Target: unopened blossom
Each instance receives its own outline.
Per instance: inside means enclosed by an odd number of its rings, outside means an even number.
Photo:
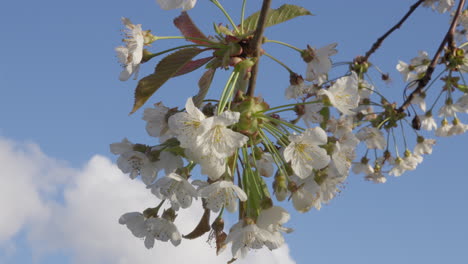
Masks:
[[[125,137],[122,142],[116,143],[111,143],[110,148],[111,152],[116,155],[120,155],[117,161],[117,165],[122,172],[127,174],[128,172],[131,179],[135,179],[139,175],[141,175],[143,182],[148,185],[152,183],[156,177],[159,170],[156,163],[151,161],[145,154],[139,151],[134,151],[135,145],[129,141]]]
[[[418,136],[417,143],[414,149],[413,153],[416,155],[431,154],[432,152],[433,145],[435,145],[436,141],[437,140],[431,139],[425,139],[424,137],[420,136]]]
[[[198,196],[196,189],[183,177],[175,173],[171,173],[158,180],[150,187],[153,194],[161,199],[168,199],[171,203],[172,208],[177,211],[180,207],[183,208],[187,208],[191,206],[193,198],[197,198]]]
[[[235,212],[237,208],[237,199],[243,202],[247,200],[247,196],[245,192],[231,181],[218,181],[211,184],[202,185],[198,191],[200,197],[205,198],[207,208],[214,212],[219,212],[220,209],[224,207],[230,212]]]
[[[202,121],[201,125],[204,132],[197,137],[196,142],[198,149],[202,155],[212,155],[217,158],[225,158],[231,156],[235,151],[237,149],[241,147],[248,141],[248,137],[242,134],[229,129],[228,127],[238,122],[240,116],[239,112],[226,111],[217,116],[210,117]]]
[[[192,97],[187,99],[185,106],[185,112],[177,113],[169,117],[168,124],[170,129],[176,136],[180,143],[180,146],[184,148],[194,148],[195,143],[197,138],[203,131],[201,123],[206,117],[193,103]]]
[[[338,43],[333,43],[318,49],[309,47],[304,53],[303,58],[307,62],[306,79],[308,81],[316,81],[320,84],[324,82],[328,79],[328,73],[332,67],[332,63],[330,57],[337,53],[336,47]]]
[[[130,212],[132,213],[127,213],[121,216],[119,220],[119,224],[126,225],[135,237],[140,238],[144,238],[144,243],[146,248],[149,249],[154,246],[155,239],[160,240],[165,242],[171,240],[171,243],[175,246],[179,245],[181,241],[181,236],[175,225],[170,221],[166,219],[162,218],[145,218],[142,213],[134,212]]]
[[[283,227],[283,223],[284,225],[290,219],[290,215],[286,210],[281,207],[277,206],[273,206],[269,208],[262,210],[259,215],[256,223],[258,227],[271,233],[271,238],[264,241],[264,244],[271,250],[278,248],[284,244],[284,240],[283,236],[281,232],[285,232],[288,233],[292,232],[292,229]]]
[[[323,89],[318,92],[319,95],[326,95],[332,105],[345,115],[353,115],[357,113],[353,109],[357,108],[360,99],[358,91],[358,78],[357,73],[353,72],[350,76],[341,77],[328,89]]]
[[[295,174],[304,179],[310,175],[313,169],[321,169],[327,166],[330,161],[330,156],[328,156],[326,150],[318,146],[327,144],[327,135],[324,130],[319,127],[309,128],[299,135],[290,135],[289,138],[290,144],[285,149],[283,153],[284,157],[287,162],[291,162],[291,166]]]
[[[387,143],[385,138],[383,134],[379,129],[372,127],[363,127],[356,135],[356,136],[359,140],[364,141],[368,149],[385,149]]]
[[[232,243],[232,247],[231,247],[233,258],[244,258],[247,254],[250,249],[259,249],[263,247],[266,241],[271,241],[275,239],[271,233],[264,229],[259,227],[250,219],[241,220],[231,227],[230,231],[226,238],[224,242],[226,244]]]
[[[157,2],[160,6],[162,9],[167,10],[182,8],[183,11],[186,11],[193,8],[195,5],[197,1],[198,0],[157,0]]]
[[[146,130],[150,136],[159,137],[161,142],[163,142],[169,138],[173,136],[169,128],[168,121],[169,108],[165,106],[162,102],[154,104],[154,108],[145,108],[142,120],[143,119],[147,122],[146,126]]]
[[[428,111],[425,115],[419,115],[419,116],[421,123],[421,128],[425,130],[430,131],[434,129],[437,129],[437,124],[435,121],[435,120],[432,115],[432,112]]]
[[[122,17],[122,22],[126,27],[127,29],[126,33],[125,46],[120,46],[115,49],[118,58],[124,69],[121,73],[119,79],[122,81],[127,81],[133,74],[136,80],[139,69],[141,61],[143,57],[144,38],[144,34],[140,24],[136,25],[132,24],[128,18]]]

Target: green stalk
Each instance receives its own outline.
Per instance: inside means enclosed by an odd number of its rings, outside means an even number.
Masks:
[[[290,44],[283,42],[280,41],[267,39],[265,42],[266,44],[267,42],[279,44],[287,47],[299,52],[300,53],[304,52],[303,51],[303,49],[300,49]]]
[[[232,19],[228,13],[220,3],[218,0],[209,0],[214,4],[222,11],[225,16],[229,21],[233,27],[236,32],[237,33],[239,34],[240,33],[238,28],[237,26]]]

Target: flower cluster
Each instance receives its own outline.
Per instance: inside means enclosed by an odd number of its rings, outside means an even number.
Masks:
[[[183,37],[157,37],[126,19],[122,20],[127,29],[125,45],[116,49],[120,61],[124,68],[119,79],[126,80],[133,74],[136,78],[140,65],[160,55],[174,51],[159,62],[154,73],[141,79],[135,91],[134,113],[170,78],[194,71],[204,65],[206,69],[198,83],[200,90],[198,94],[187,99],[184,108],[169,107],[160,102],[144,110],[143,115],[148,135],[158,139],[154,145],[134,143],[125,138],[120,142],[111,144],[110,149],[113,154],[118,155],[117,166],[132,179],[139,177],[151,192],[162,202],[158,206],[139,212],[126,213],[118,221],[139,238],[143,238],[146,248],[153,248],[155,240],[170,241],[176,247],[183,238],[193,239],[211,231],[210,239],[215,239],[218,254],[229,244],[234,259],[244,257],[250,250],[265,247],[273,251],[285,243],[284,234],[293,230],[282,226],[291,218],[285,209],[277,205],[276,201],[291,201],[295,210],[302,212],[318,209],[331,202],[342,190],[351,172],[364,175],[364,179],[376,183],[385,183],[390,176],[398,177],[417,168],[426,155],[431,154],[436,141],[427,137],[421,130],[443,137],[465,133],[468,128],[460,119],[461,114],[468,113],[468,87],[462,75],[468,71],[468,52],[466,44],[457,43],[452,34],[442,43],[445,48],[434,55],[422,51],[408,63],[400,60],[396,67],[407,84],[402,104],[392,103],[369,77],[373,69],[385,80],[389,77],[368,61],[372,52],[345,63],[347,72],[335,74],[331,56],[337,54],[337,44],[333,43],[320,48],[308,47],[301,49],[286,43],[265,38],[263,42],[281,44],[297,52],[297,58],[303,60],[305,78],[271,55],[266,48],[255,50],[257,12],[237,25],[217,0],[210,1],[225,14],[232,27],[217,25],[215,37],[207,37],[199,30],[185,11],[194,7],[196,0],[157,0],[163,10],[181,8],[184,12],[173,21]],[[256,72],[254,68],[259,56],[269,57],[287,70],[290,83],[282,86],[288,104],[272,107],[262,98],[255,95],[253,86],[249,81]],[[182,213],[184,209],[201,204],[205,213],[196,228],[189,234],[182,236],[177,229],[177,213]],[[182,38],[195,44],[181,46],[153,54],[144,48],[156,39],[178,39]],[[220,69],[231,71],[219,98],[206,99],[215,72]],[[452,0],[427,0],[420,3],[442,13],[452,10],[455,4]],[[467,23],[467,12],[451,14],[457,23],[448,31],[462,37]],[[302,16],[311,14],[306,9],[292,5],[284,5],[274,11]],[[226,234],[224,228],[224,213],[236,213],[240,217]],[[436,66],[442,68],[439,82],[428,83]],[[269,16],[271,24],[285,22],[284,16]],[[416,133],[415,141],[408,140],[407,131]],[[194,58],[207,51],[211,54],[200,59]],[[216,218],[210,225],[209,214],[217,214]],[[434,116],[441,118],[438,123]]]

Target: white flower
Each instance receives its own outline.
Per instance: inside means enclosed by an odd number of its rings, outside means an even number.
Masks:
[[[428,112],[424,115],[419,115],[419,117],[421,121],[421,128],[425,130],[430,131],[434,129],[437,129],[437,124],[434,119],[431,112]]]
[[[387,180],[380,170],[375,170],[375,171],[365,176],[365,180],[370,181],[377,184],[380,183],[385,183]]]
[[[452,9],[452,8],[455,4],[455,1],[453,0],[426,0],[423,2],[423,6],[430,7],[434,10],[436,10],[440,13],[444,13]],[[436,6],[437,3],[437,8]]]
[[[381,131],[376,128],[372,127],[363,127],[356,135],[356,136],[359,140],[364,141],[368,149],[385,149],[386,145],[386,140]]]
[[[324,104],[320,102],[317,103],[307,104],[303,107],[305,112],[303,116],[303,119],[307,126],[308,127],[310,127],[310,123],[314,124],[318,124],[322,122],[323,122],[323,117],[320,113],[324,106]]]
[[[241,147],[248,141],[248,137],[240,133],[234,131],[226,127],[236,123],[239,119],[240,113],[238,112],[225,111],[218,116],[215,116],[202,120],[202,128],[204,132],[197,137],[196,142],[198,149],[203,156],[208,155],[212,155],[217,158],[225,158],[231,156],[235,151],[237,149]]]
[[[193,161],[196,163],[200,164],[201,168],[201,173],[206,175],[213,181],[218,180],[226,171],[226,158],[218,158],[212,155],[207,155],[203,156],[199,153],[195,151],[189,149],[185,149],[185,153],[189,160]]]
[[[389,175],[391,175],[397,177],[402,175],[405,171],[410,169],[410,168],[402,158],[398,157],[395,159],[395,163],[393,168],[389,171]]]
[[[241,201],[246,201],[247,197],[246,193],[240,188],[236,185],[229,181],[217,181],[217,182],[201,187],[198,191],[200,197],[205,198],[206,202],[206,208],[207,208],[214,212],[218,212],[223,206],[230,212],[235,212],[237,208],[237,198]]]
[[[224,243],[227,244],[232,243],[232,247],[231,247],[233,258],[244,258],[247,254],[249,249],[258,249],[262,248],[265,242],[269,240],[273,240],[274,238],[271,233],[264,229],[260,228],[251,220],[241,220],[231,227],[229,234],[228,234]]]
[[[185,11],[186,11],[193,8],[195,5],[197,1],[198,0],[157,0],[157,1],[161,8],[165,10],[169,10],[173,9],[182,8],[184,12]]]
[[[457,117],[452,121],[452,125],[453,124],[448,132],[448,134],[449,136],[454,135],[459,135],[464,133],[468,130],[468,126],[465,124],[461,123],[461,122]]]
[[[154,108],[145,108],[143,116],[143,120],[147,121],[146,130],[150,136],[159,137],[161,142],[163,142],[172,136],[171,130],[169,128],[167,118],[170,109],[168,107],[164,106],[162,102],[154,104]]]
[[[273,157],[270,153],[264,152],[258,160],[255,160],[255,162],[250,162],[253,163],[252,166],[256,165],[257,170],[259,174],[260,175],[266,177],[270,177],[272,176],[274,171],[274,167],[273,165],[274,161]]]
[[[360,162],[353,163],[353,165],[352,169],[353,173],[358,174],[362,173],[368,175],[374,173],[374,168],[369,164],[367,159],[366,158],[362,158]]]
[[[422,162],[423,160],[422,156],[417,155],[412,153],[408,150],[406,150],[404,154],[404,158],[397,157],[394,162],[394,167],[390,170],[389,175],[392,175],[397,177],[402,175],[405,171],[410,170],[415,170],[418,164]]]
[[[117,161],[117,164],[120,170],[124,173],[129,173],[130,179],[134,179],[140,174],[144,183],[148,185],[152,183],[156,177],[159,170],[156,163],[149,160],[149,159],[144,153],[137,151],[133,150],[135,145],[129,141],[125,138],[119,143],[114,143],[110,145],[110,148],[112,153],[120,156]]]
[[[359,91],[359,95],[361,99],[370,98],[370,96],[374,91],[374,86],[370,84],[365,80],[359,80],[359,87],[358,85]]]
[[[334,151],[331,157],[331,167],[335,168],[339,174],[339,175],[344,177],[348,176],[349,172],[349,170],[351,167],[351,161],[353,160],[354,156],[354,149],[349,147],[343,146],[338,142],[336,142],[335,146]]]
[[[419,106],[419,107],[422,111],[426,112],[426,108],[425,95],[421,95],[421,93],[416,93],[412,100],[411,99],[411,104],[415,104]]]
[[[358,83],[358,75],[354,72],[349,76],[341,77],[327,90],[323,89],[318,92],[319,95],[326,95],[329,99],[331,104],[335,107],[342,113],[345,115],[355,115],[355,111],[351,111],[357,107],[359,102]]]
[[[158,158],[158,161],[155,162],[155,164],[158,168],[160,170],[164,169],[164,173],[168,174],[175,171],[177,169],[183,167],[183,161],[181,157],[177,156],[170,152],[166,151],[161,151]],[[161,147],[156,147],[151,150],[157,150]]]
[[[290,85],[285,91],[285,95],[286,99],[298,99],[305,96],[313,91],[312,85],[307,85],[303,82],[299,82],[301,83],[294,85]]]
[[[147,187],[152,189],[151,190],[154,195],[161,199],[168,199],[171,203],[172,208],[177,211],[179,207],[186,208],[190,207],[193,198],[197,198],[198,196],[196,189],[183,177],[175,173],[171,173],[164,177],[158,180],[152,185]]]
[[[455,111],[459,112],[468,113],[468,94],[464,94],[464,95],[460,97],[454,105]]]
[[[433,145],[435,145],[436,141],[437,140],[431,139],[426,139],[422,137],[418,137],[417,142],[418,140],[418,142],[415,147],[413,153],[416,155],[431,154]]]
[[[271,250],[278,248],[284,244],[284,240],[283,236],[280,231],[289,233],[292,232],[292,229],[281,226],[288,221],[289,221],[290,217],[289,213],[281,207],[277,206],[273,206],[269,208],[261,211],[258,217],[257,222],[257,226],[262,229],[266,230],[272,234],[271,238],[264,241],[264,244]]]
[[[454,104],[452,104],[450,100],[448,100],[445,105],[440,108],[439,111],[439,117],[446,117],[444,118],[450,117],[454,117],[456,112],[457,108]]]
[[[435,134],[436,136],[441,137],[447,137],[452,135],[448,132],[451,130],[452,126],[452,124],[449,124],[447,120],[445,118],[441,121],[441,125],[440,127],[436,129]]]
[[[194,148],[195,143],[196,139],[203,131],[201,123],[206,117],[193,103],[192,97],[187,99],[185,106],[186,112],[183,112],[175,114],[170,117],[168,122],[170,130],[175,134],[180,143],[180,146],[184,148]]]
[[[316,80],[320,84],[326,81],[328,77],[327,76],[332,66],[332,63],[329,57],[335,55],[337,52],[336,47],[338,43],[333,43],[318,49],[308,47],[310,48],[307,51],[311,52],[312,59],[307,63],[306,78],[307,81],[312,81]]]
[[[315,198],[314,193],[316,192],[313,193],[303,187],[303,186],[292,192],[294,193],[292,195],[292,200],[294,208],[299,212],[303,213],[309,211],[312,207],[314,204]]]
[[[290,143],[283,152],[284,157],[287,162],[291,162],[291,166],[295,174],[304,179],[311,174],[313,169],[321,169],[327,166],[330,162],[330,158],[324,149],[319,147],[319,145],[323,145],[327,143],[327,135],[324,130],[319,127],[310,128],[299,135],[290,135],[289,137]]]
[[[173,245],[176,246],[180,244],[181,240],[181,236],[176,227],[173,223],[163,218],[150,218],[146,219],[141,213],[135,212],[130,212],[132,213],[127,213],[121,216],[119,220],[119,224],[126,225],[135,237],[145,239],[144,243],[146,248],[149,249],[154,246],[154,240],[157,239],[165,242],[170,239]]]
[[[328,204],[330,200],[332,200],[340,191],[339,187],[347,177],[334,176],[328,169],[328,174],[318,178],[318,183],[315,177],[304,184],[304,188],[309,189],[310,192],[314,194],[314,198],[313,205],[317,210],[321,209],[322,204]]]
[[[122,64],[124,68],[120,75],[119,79],[122,81],[127,81],[133,74],[136,80],[141,61],[143,57],[144,35],[140,24],[136,25],[132,24],[128,18],[123,17],[122,20],[123,24],[127,27],[126,35],[127,39],[125,39],[126,46],[120,46],[115,49],[118,58],[120,63]]]

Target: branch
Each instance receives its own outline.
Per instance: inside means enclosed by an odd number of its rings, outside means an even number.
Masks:
[[[252,40],[249,45],[251,50],[253,50],[254,56],[258,59],[252,68],[250,80],[249,81],[249,85],[247,95],[252,96],[254,95],[256,83],[258,68],[260,54],[262,41],[265,28],[265,23],[267,14],[270,8],[271,0],[264,0],[262,6],[257,25],[257,27]]]
[[[420,93],[422,90],[428,83],[431,79],[432,74],[434,71],[437,63],[444,48],[447,43],[451,47],[455,47],[454,37],[455,31],[461,12],[466,0],[460,0],[458,7],[455,13],[451,24],[445,36],[431,62],[422,78],[418,80],[418,85],[415,90],[411,93],[401,106],[397,110],[398,112],[402,112],[410,105],[412,100],[416,94]]]
[[[372,46],[370,50],[366,52],[364,57],[364,61],[367,61],[370,56],[379,48],[384,40],[392,33],[397,29],[399,29],[411,14],[416,10],[419,5],[425,1],[426,0],[418,0],[416,3],[411,6],[409,11],[405,14],[401,20],[383,35],[379,38],[377,40]]]

